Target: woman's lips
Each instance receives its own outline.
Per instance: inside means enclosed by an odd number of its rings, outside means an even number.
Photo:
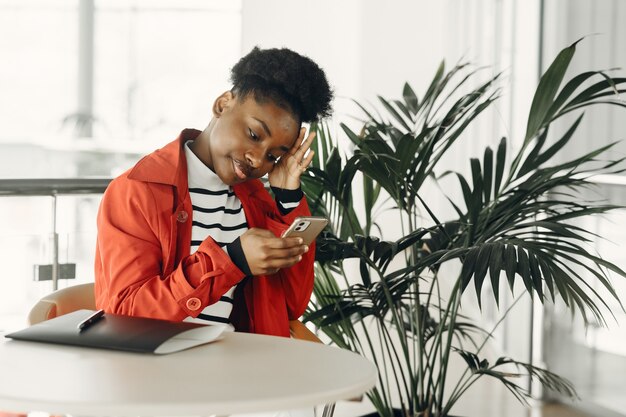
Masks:
[[[250,176],[249,169],[243,165],[243,164],[238,161],[234,159],[233,158],[233,163],[235,175],[241,180],[245,180]]]

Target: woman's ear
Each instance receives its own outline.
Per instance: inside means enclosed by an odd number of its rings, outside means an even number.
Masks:
[[[234,94],[230,91],[226,91],[217,98],[214,103],[213,108],[213,113],[214,117],[220,117],[225,109],[229,108],[234,100]]]

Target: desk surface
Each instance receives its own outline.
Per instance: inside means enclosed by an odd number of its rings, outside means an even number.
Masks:
[[[348,351],[319,344],[276,337],[237,333],[228,333],[219,341],[180,352],[163,356],[9,340],[0,335],[0,410],[35,411],[86,416],[104,415],[127,416],[161,416],[225,414],[271,411],[303,408],[358,396],[374,386],[377,374],[375,366],[364,358]]]

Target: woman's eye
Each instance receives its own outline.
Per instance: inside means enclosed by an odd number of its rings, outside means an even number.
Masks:
[[[268,154],[267,157],[270,162],[274,164],[278,163],[278,162],[280,159],[280,157],[277,157],[271,154]]]
[[[249,134],[252,140],[257,141],[259,140],[259,138],[250,128],[249,130]]]

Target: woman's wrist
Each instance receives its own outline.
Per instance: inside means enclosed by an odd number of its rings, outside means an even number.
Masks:
[[[280,211],[283,215],[287,214],[296,207],[298,206],[304,195],[301,188],[293,189],[286,189],[275,187],[270,185],[273,193],[275,197],[276,203]]]
[[[272,183],[271,178],[270,181],[270,185],[273,189],[274,188],[289,190],[296,190],[300,189],[301,185],[300,179],[296,179],[288,179],[277,184]]]

